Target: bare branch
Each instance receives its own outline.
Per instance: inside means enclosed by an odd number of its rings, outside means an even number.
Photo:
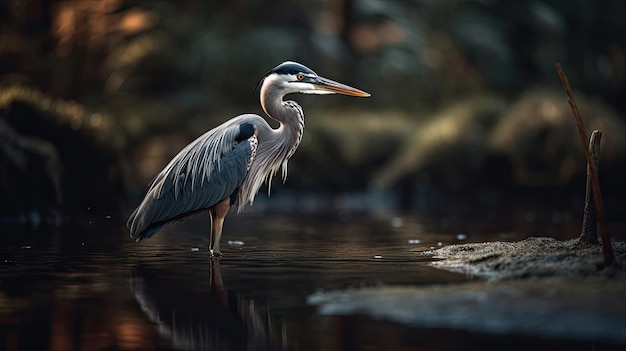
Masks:
[[[587,167],[587,174],[583,221],[581,233],[579,240],[581,243],[590,244],[599,244],[597,233],[597,214],[592,183],[591,168],[588,164]],[[601,136],[602,134],[599,130],[594,130],[591,134],[589,144],[589,146],[592,158],[597,171],[599,172],[598,161],[599,157]]]
[[[603,202],[599,184],[598,173],[590,152],[587,142],[587,138],[582,119],[579,112],[570,86],[566,76],[560,64],[556,62],[555,66],[568,97],[568,101],[573,113],[586,157],[588,166],[591,172],[591,179],[596,207],[599,233],[602,239],[604,263],[607,266],[613,265],[615,259],[609,235],[607,230],[605,214]]]

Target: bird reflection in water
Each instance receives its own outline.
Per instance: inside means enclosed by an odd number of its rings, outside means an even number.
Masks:
[[[156,324],[161,335],[170,340],[175,348],[197,350],[214,349],[226,347],[230,349],[279,350],[287,349],[284,333],[272,323],[268,310],[256,304],[253,300],[244,298],[235,292],[228,291],[224,288],[218,260],[211,262],[208,288],[199,289],[193,281],[173,278],[166,273],[150,268],[140,266],[135,270],[130,279],[131,286],[136,300],[149,319]]]

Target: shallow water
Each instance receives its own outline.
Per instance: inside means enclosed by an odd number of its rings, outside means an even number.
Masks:
[[[216,261],[207,258],[208,220],[200,218],[170,226],[151,239],[136,244],[128,238],[122,224],[113,216],[101,216],[80,225],[30,231],[15,227],[4,227],[0,252],[0,348],[8,350],[86,350],[109,349],[134,350],[204,349],[219,350],[311,350],[398,349],[452,350],[476,347],[487,349],[548,349],[561,348],[585,350],[611,349],[618,346],[576,341],[552,340],[527,336],[492,336],[459,331],[418,329],[361,317],[331,317],[319,315],[314,306],[306,305],[307,296],[319,290],[378,285],[410,285],[460,283],[472,278],[435,269],[429,266],[430,259],[420,256],[417,251],[457,242],[515,238],[516,229],[494,225],[476,227],[458,219],[387,213],[361,213],[322,215],[257,214],[228,216],[222,243],[223,257]],[[574,223],[559,222],[557,227],[561,232]]]

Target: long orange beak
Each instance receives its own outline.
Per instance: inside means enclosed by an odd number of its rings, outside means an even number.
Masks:
[[[368,97],[371,95],[368,93],[363,91],[349,86],[326,78],[320,77],[316,77],[314,82],[312,82],[318,89],[323,90],[334,93],[352,96],[363,97]]]

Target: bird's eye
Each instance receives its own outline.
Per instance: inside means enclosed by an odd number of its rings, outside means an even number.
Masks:
[[[301,81],[305,78],[304,74],[300,73],[298,74],[297,74],[296,78],[300,81]]]

